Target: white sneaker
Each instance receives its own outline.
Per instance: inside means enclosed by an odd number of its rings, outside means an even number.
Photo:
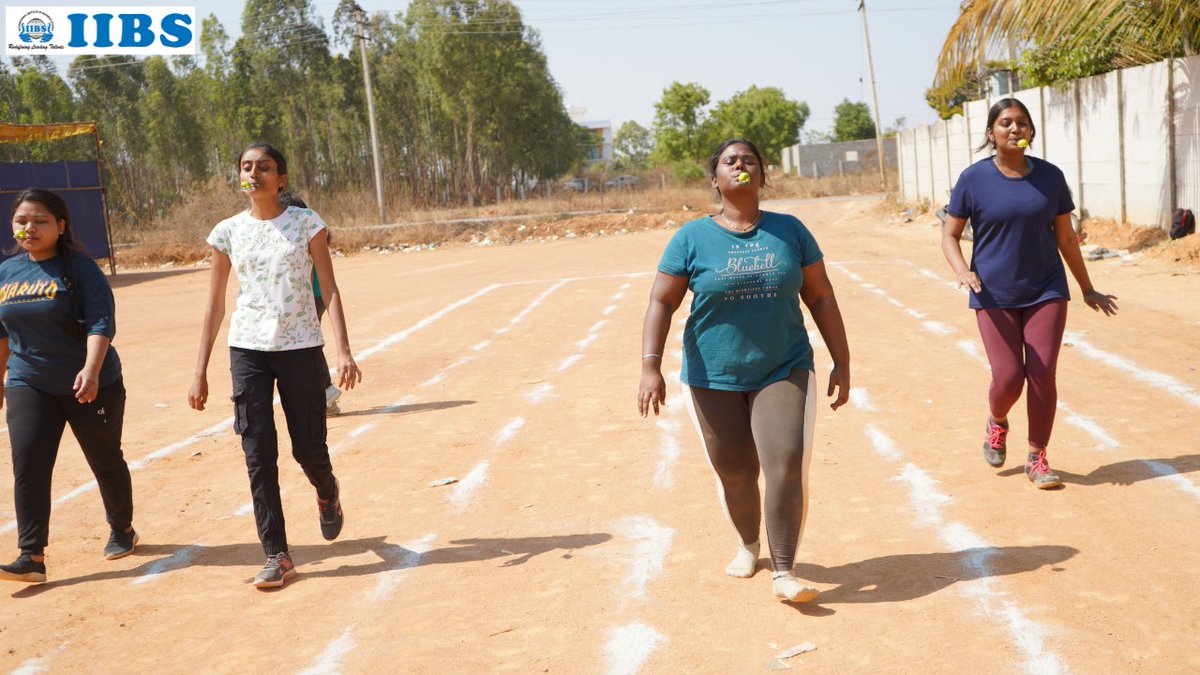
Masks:
[[[342,390],[331,384],[325,391],[326,405],[326,416],[335,416],[341,413],[337,401],[342,394]]]
[[[773,592],[776,597],[799,603],[805,603],[814,600],[819,594],[818,590],[805,584],[790,572],[776,572],[773,577]]]
[[[738,550],[734,558],[725,569],[725,573],[730,576],[740,578],[749,578],[753,576],[756,570],[758,558],[760,550],[760,542],[755,542],[747,546],[739,546]]]

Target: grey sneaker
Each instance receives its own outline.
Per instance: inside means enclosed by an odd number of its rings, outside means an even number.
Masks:
[[[11,563],[0,566],[0,580],[4,580],[35,583],[46,582],[46,568],[44,562],[35,562],[30,553],[23,552]]]
[[[1006,458],[1006,437],[1009,431],[1007,423],[998,426],[989,415],[986,425],[986,434],[983,446],[983,453],[985,460],[990,466],[998,468],[1004,465]]]
[[[266,563],[253,580],[253,585],[257,588],[275,588],[283,586],[287,579],[297,574],[289,553],[281,552],[267,557]]]
[[[1025,473],[1037,489],[1050,489],[1062,487],[1063,483],[1058,475],[1052,472],[1046,458],[1046,450],[1043,449],[1036,453],[1030,453],[1025,468]]]
[[[108,560],[114,560],[122,558],[133,553],[139,540],[138,534],[131,528],[128,532],[120,531],[112,531],[104,550],[104,557]]]
[[[339,415],[340,411],[337,401],[343,393],[336,385],[331,385],[325,390],[326,406],[326,416],[331,417]]]

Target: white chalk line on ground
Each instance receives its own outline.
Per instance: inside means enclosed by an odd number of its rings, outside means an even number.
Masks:
[[[361,362],[407,338],[419,330],[433,324],[451,312],[464,306],[503,286],[499,284],[493,284],[451,304],[417,323],[382,340],[374,346],[356,354],[356,360]],[[140,460],[129,463],[130,472],[140,470],[150,462],[170,455],[197,442],[203,438],[214,435],[233,425],[234,419],[232,416],[217,424],[188,438],[155,451]],[[93,480],[76,488],[54,501],[54,506],[59,506],[97,488],[97,481]],[[0,526],[0,535],[15,531],[17,524],[14,520]]]
[[[401,545],[408,552],[398,560],[392,569],[380,575],[371,596],[371,602],[376,603],[386,600],[398,584],[403,581],[406,575],[406,571],[419,566],[423,557],[431,549],[436,538],[436,534],[426,534],[422,538],[407,542]]]
[[[1177,378],[1140,367],[1124,357],[1096,348],[1084,340],[1081,333],[1067,331],[1064,343],[1076,348],[1084,355],[1131,375],[1146,384],[1164,391],[1191,404],[1200,406],[1200,396]],[[1082,430],[1096,441],[1095,450],[1106,451],[1121,447],[1121,443],[1107,432],[1091,418],[1076,412],[1060,400],[1056,407],[1066,415],[1065,422]],[[1166,480],[1193,498],[1200,499],[1200,487],[1169,465],[1153,460],[1137,459],[1157,476]],[[987,361],[972,342],[963,340],[958,342],[959,349],[981,365],[988,367]],[[930,275],[937,277],[936,273],[923,268],[917,272],[928,279]],[[958,290],[953,283],[946,284]]]
[[[1085,340],[1083,334],[1078,332],[1068,331],[1064,336],[1065,342],[1078,349],[1081,354],[1130,375],[1136,380],[1165,392],[1190,404],[1195,407],[1200,407],[1200,394],[1175,377],[1140,366],[1123,356],[1106,351],[1092,345]],[[925,268],[920,268],[917,273],[922,277],[942,281],[945,285],[962,293],[967,291],[957,288],[956,284]]]
[[[350,626],[344,629],[341,635],[329,644],[312,666],[299,672],[298,675],[333,675],[341,672],[341,662],[343,658],[355,649],[356,645],[353,636],[354,627]]]
[[[491,466],[491,460],[484,460],[475,466],[462,481],[458,482],[447,500],[460,512],[466,510],[478,489],[485,483]],[[429,534],[424,539],[404,545],[411,552],[400,561],[394,571],[401,571],[418,566],[424,553],[428,550],[437,535]],[[502,329],[496,334],[504,334],[522,320],[552,292],[573,279],[557,280],[553,287],[540,295]],[[524,419],[519,417],[511,421],[496,434],[495,445],[500,446],[511,441],[525,424]],[[391,576],[381,579],[372,597],[372,602],[379,602],[387,596],[399,580]],[[532,391],[525,395],[536,403],[545,400],[553,390],[553,386],[547,383],[541,383]],[[486,340],[473,346],[471,350],[479,352],[491,345],[491,341]],[[591,332],[597,331],[607,322],[602,320],[593,325]],[[621,288],[628,288],[628,283]]]
[[[640,622],[635,622],[610,629],[608,641],[603,649],[607,665],[606,672],[610,675],[637,675],[648,659],[667,639],[652,627]]]
[[[1087,433],[1095,439],[1101,449],[1108,449],[1120,445],[1096,423],[1092,420],[1076,413],[1063,403],[1059,402],[1058,407],[1065,415],[1065,421]],[[974,342],[965,339],[956,341],[956,347],[975,362],[986,368],[990,368],[988,362]],[[921,327],[929,332],[942,336],[952,335],[958,331],[954,328],[938,322],[922,321]],[[927,315],[911,308],[906,308],[906,313],[918,320],[922,320]],[[835,262],[831,266],[845,274],[850,274]],[[891,298],[886,293],[882,291],[882,297]],[[925,270],[929,275],[934,273]]]
[[[891,480],[907,485],[917,524],[934,530],[949,550],[965,556],[964,564],[977,572],[977,578],[965,581],[963,594],[973,599],[984,616],[1003,624],[1012,640],[1024,656],[1024,671],[1031,673],[1062,673],[1065,669],[1058,656],[1045,645],[1046,629],[1028,617],[1026,611],[1013,601],[1004,599],[1007,594],[996,587],[988,560],[996,550],[962,523],[945,523],[942,509],[955,501],[937,490],[937,481],[912,462],[906,462],[898,476]],[[891,463],[904,462],[904,455],[896,447],[895,441],[874,424],[868,424],[863,430],[876,452]],[[869,401],[869,396],[865,396],[858,402]],[[867,408],[860,406],[867,413]]]
[[[628,571],[621,584],[618,595],[622,601],[645,601],[647,585],[662,575],[665,559],[670,550],[675,531],[660,524],[647,516],[631,516],[616,523],[613,528],[621,535],[633,543],[627,561]],[[638,673],[648,659],[666,640],[660,633],[653,628],[640,622],[635,622],[610,629],[608,640],[602,649],[607,665],[607,672],[631,675]]]
[[[13,675],[36,675],[50,672],[50,661],[56,656],[64,652],[70,642],[65,642],[45,655],[28,659],[10,673]]]

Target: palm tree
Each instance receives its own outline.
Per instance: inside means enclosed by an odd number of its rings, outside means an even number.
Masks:
[[[1037,50],[1052,59],[1066,59],[1074,55],[1103,61],[1101,69],[1087,74],[1158,61],[1165,58],[1196,54],[1200,49],[1200,0],[963,0],[960,15],[950,31],[941,52],[931,94],[949,98],[965,82],[984,70],[989,62],[1011,60],[1016,49]]]

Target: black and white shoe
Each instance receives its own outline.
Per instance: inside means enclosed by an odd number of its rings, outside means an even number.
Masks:
[[[104,557],[108,560],[114,560],[122,558],[133,553],[139,540],[138,534],[131,528],[127,531],[112,531],[107,544],[104,550]]]
[[[335,477],[335,489],[331,499],[323,500],[318,497],[319,519],[321,532],[324,539],[331,542],[336,539],[342,530],[344,519],[340,501],[340,487]]]
[[[0,580],[4,580],[34,583],[39,583],[47,581],[45,563],[33,561],[31,553],[23,552],[11,563],[0,566]]]

